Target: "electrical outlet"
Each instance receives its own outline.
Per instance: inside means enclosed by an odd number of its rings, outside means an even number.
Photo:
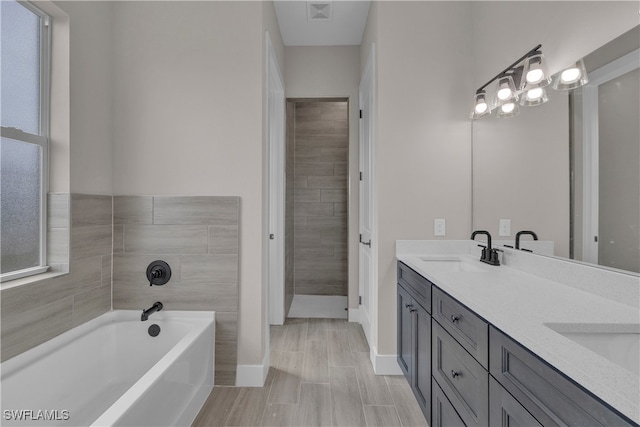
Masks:
[[[434,235],[437,236],[445,236],[446,234],[446,224],[445,219],[434,219]]]
[[[511,226],[511,220],[509,219],[500,219],[499,222],[499,236],[510,236],[511,234],[511,230],[510,232]]]

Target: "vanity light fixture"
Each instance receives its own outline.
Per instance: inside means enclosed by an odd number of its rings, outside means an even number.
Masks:
[[[552,80],[547,69],[545,60],[541,50],[542,45],[540,43],[477,90],[474,99],[471,119],[477,119],[489,115],[493,112],[499,117],[512,117],[519,113],[519,106],[532,106],[541,105],[549,100],[546,91]],[[553,79],[553,88],[559,90],[570,90],[581,86],[588,82],[586,71],[582,59],[566,68]],[[486,88],[495,82],[495,90],[489,91],[493,96],[492,108],[488,108],[488,94]]]
[[[579,61],[564,69],[558,74],[554,81],[553,88],[557,90],[570,90],[582,86],[588,82],[588,78],[583,60],[581,58]]]

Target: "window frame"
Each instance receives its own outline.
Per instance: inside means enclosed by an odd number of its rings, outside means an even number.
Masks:
[[[0,275],[0,283],[43,273],[49,269],[47,262],[47,197],[49,190],[49,143],[50,121],[50,95],[51,73],[51,16],[29,2],[21,0],[15,1],[40,18],[40,68],[39,73],[40,77],[39,106],[40,112],[39,135],[32,134],[13,127],[0,126],[0,136],[26,143],[38,145],[41,149],[40,163],[40,246],[39,250],[40,256],[39,266],[8,272]]]

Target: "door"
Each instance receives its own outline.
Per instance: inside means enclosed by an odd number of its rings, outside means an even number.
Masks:
[[[359,231],[360,235],[359,254],[359,293],[361,300],[359,318],[365,334],[371,348],[375,348],[375,344],[372,340],[375,328],[373,312],[375,305],[374,283],[376,282],[376,242],[374,232],[374,176],[373,172],[374,146],[373,136],[374,122],[374,45],[371,50],[362,78],[359,89],[360,117],[359,158],[360,173],[359,192]]]
[[[267,245],[267,257],[269,304],[267,311],[270,324],[283,325],[285,317],[285,255],[284,251],[285,231],[285,102],[283,81],[278,66],[268,32],[266,38],[267,63],[267,73],[266,79],[267,87],[266,116],[267,126],[266,135],[268,155],[267,178],[267,189],[269,205],[266,222],[268,226]]]

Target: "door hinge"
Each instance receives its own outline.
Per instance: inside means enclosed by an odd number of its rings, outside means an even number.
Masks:
[[[274,234],[270,234],[269,237],[270,240],[274,240],[275,239],[275,235]]]
[[[362,240],[362,234],[359,234],[359,241],[361,244]]]
[[[359,305],[362,305],[362,296],[359,296]]]
[[[598,242],[598,236],[594,236],[594,242]]]
[[[360,171],[359,176],[360,181],[363,181],[363,172],[361,172]]]
[[[362,119],[363,117],[363,111],[361,108],[359,111],[359,118]]]

